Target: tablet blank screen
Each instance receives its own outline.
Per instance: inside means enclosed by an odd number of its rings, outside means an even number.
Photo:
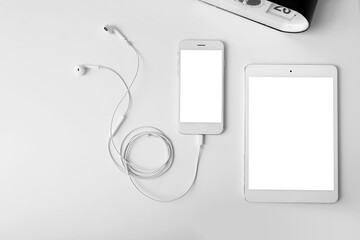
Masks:
[[[334,107],[333,78],[323,77],[249,77],[248,85],[248,171],[249,189],[258,190],[334,190]]]

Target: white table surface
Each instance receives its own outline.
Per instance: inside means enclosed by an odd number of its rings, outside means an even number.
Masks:
[[[276,240],[301,239],[360,239],[360,110],[359,106],[360,98],[360,0],[319,0],[311,30],[300,34],[285,34],[209,6],[195,0],[152,0],[54,1],[1,1],[0,6],[0,147],[0,239],[203,239],[272,239]],[[245,202],[243,194],[243,133],[244,88],[243,67],[251,63],[288,64],[334,64],[339,67],[340,95],[340,201],[330,205],[312,204],[250,204]],[[123,90],[119,81],[110,73],[92,70],[86,77],[78,78],[73,75],[73,66],[80,63],[95,63],[115,68],[129,78],[135,69],[135,59],[127,46],[114,36],[107,35],[101,28],[106,23],[117,25],[141,52],[143,60],[140,76],[133,89],[134,105],[124,129],[124,133],[139,125],[154,125],[165,131],[175,144],[176,158],[172,170],[162,178],[145,185],[148,190],[163,197],[174,196],[187,188],[194,171],[196,149],[194,136],[181,136],[177,131],[177,91],[176,60],[178,42],[184,39],[219,39],[226,43],[226,130],[222,135],[207,137],[197,183],[188,196],[178,202],[163,204],[147,200],[135,190],[126,176],[116,169],[107,153],[108,126],[112,111]],[[151,166],[160,162],[164,156],[160,142],[143,140],[134,150],[134,157],[140,157],[139,163]]]

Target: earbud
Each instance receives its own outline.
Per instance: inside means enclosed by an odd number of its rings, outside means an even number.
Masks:
[[[107,25],[103,26],[104,31],[109,32],[107,33],[113,34],[115,33],[116,34],[125,41],[126,41],[129,46],[132,44],[127,40],[127,39],[124,34],[121,33],[120,30],[118,30],[115,26],[111,25]]]
[[[75,65],[74,71],[77,76],[83,76],[86,72],[86,67],[83,65],[77,65],[76,67]]]
[[[109,32],[111,34],[115,33],[114,32],[114,26],[110,25],[104,25],[103,29],[107,32]]]
[[[96,69],[102,69],[103,67],[99,65],[77,65],[76,67],[75,65],[74,71],[77,76],[81,76],[85,75],[85,74],[87,71],[87,69],[91,69],[89,68]]]

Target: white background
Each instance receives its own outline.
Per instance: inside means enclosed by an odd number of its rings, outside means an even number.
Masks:
[[[7,1],[0,2],[0,112],[0,239],[219,239],[272,239],[276,240],[301,239],[360,239],[360,150],[359,65],[360,47],[360,0],[320,0],[311,29],[302,34],[285,34],[219,10],[194,0],[166,0],[36,1]],[[340,201],[335,204],[250,204],[245,202],[243,194],[243,135],[244,86],[243,67],[251,63],[292,64],[334,64],[339,67],[340,159]],[[122,91],[120,82],[110,73],[103,71],[92,71],[86,76],[77,79],[73,74],[73,65],[81,63],[96,63],[116,68],[128,78],[135,69],[132,52],[118,38],[105,34],[100,26],[105,23],[117,24],[143,55],[144,63],[138,82],[134,86],[134,108],[124,126],[127,130],[143,124],[159,126],[174,142],[176,154],[174,166],[167,176],[148,186],[156,193],[168,196],[182,192],[190,183],[194,168],[196,152],[195,139],[191,136],[182,136],[177,131],[177,100],[178,84],[176,74],[178,42],[184,39],[220,39],[226,43],[226,97],[225,132],[221,135],[208,137],[200,167],[199,177],[194,189],[186,198],[172,204],[162,204],[150,201],[138,193],[131,185],[128,179],[118,171],[109,158],[106,144],[111,113]],[[134,158],[147,156],[152,160],[145,163],[151,165],[163,160],[165,153],[159,154],[163,147],[156,141],[149,143],[145,141],[134,148]]]
[[[334,101],[333,78],[289,77],[250,77],[248,81],[249,143],[249,189],[268,190],[334,190]]]

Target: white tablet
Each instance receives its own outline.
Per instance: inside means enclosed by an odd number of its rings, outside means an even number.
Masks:
[[[329,65],[248,65],[245,70],[246,79],[245,146],[245,199],[249,202],[274,202],[335,203],[338,198],[338,140],[337,77],[337,70],[335,66]]]

